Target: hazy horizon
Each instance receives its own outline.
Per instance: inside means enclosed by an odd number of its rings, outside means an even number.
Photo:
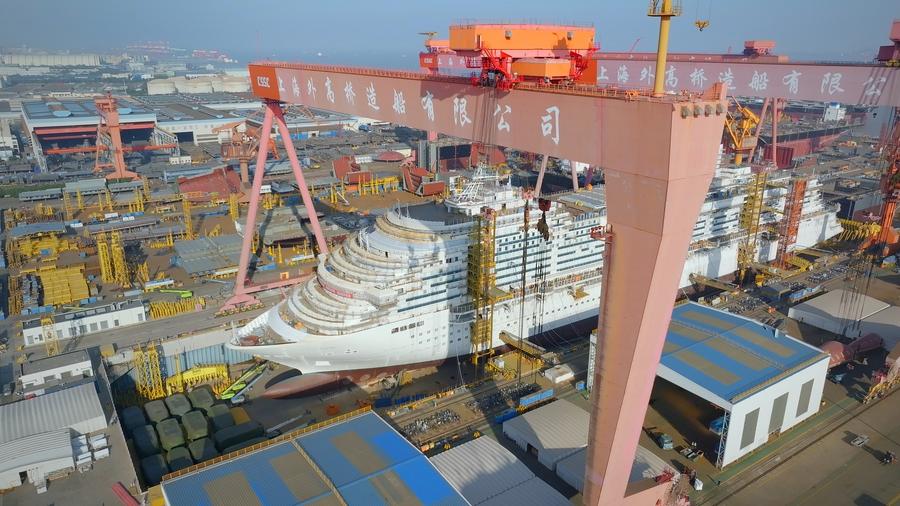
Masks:
[[[0,0],[0,9],[7,14],[0,19],[0,46],[11,47],[26,45],[35,49],[95,52],[114,52],[137,42],[160,40],[183,49],[219,49],[242,61],[269,58],[415,68],[424,37],[417,32],[438,31],[438,37],[446,37],[448,25],[461,19],[461,13],[479,13],[468,17],[486,21],[509,20],[594,24],[602,51],[626,51],[636,42],[635,51],[655,51],[658,22],[646,16],[646,1],[624,3],[572,1],[562,5],[532,0],[516,1],[513,15],[508,2],[485,3],[467,0],[426,4],[399,0],[378,6],[361,1],[307,3],[266,0],[252,6],[226,0],[213,4],[161,0],[148,7],[98,0],[84,0],[71,12],[60,13],[59,4],[40,0],[26,4]],[[891,21],[900,14],[897,1],[875,0],[861,4],[839,1],[795,0],[787,12],[783,1],[761,0],[752,6],[690,0],[683,2],[684,13],[672,23],[671,50],[677,52],[740,52],[746,39],[770,39],[776,41],[776,52],[795,59],[868,60],[874,57],[878,46],[888,44]],[[696,18],[708,18],[712,24],[701,33],[692,23]],[[272,20],[283,22],[284,26],[264,26]]]

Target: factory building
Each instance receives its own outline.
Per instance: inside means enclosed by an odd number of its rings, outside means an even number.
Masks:
[[[22,374],[17,378],[24,394],[40,395],[55,387],[63,386],[69,383],[92,377],[94,373],[93,364],[86,350],[49,357],[22,364]]]
[[[78,66],[98,67],[101,63],[101,59],[99,55],[95,54],[44,54],[23,53],[19,54],[4,54],[0,55],[0,64],[19,66],[63,66],[67,67]]]
[[[839,288],[789,308],[788,317],[804,323],[847,338],[857,338],[873,333],[879,335],[884,341],[884,349],[891,350],[900,340],[900,307],[891,305],[864,294],[855,294]]]
[[[0,406],[0,489],[14,488],[27,481],[34,484],[39,490],[46,487],[46,480],[54,475],[65,474],[74,470],[77,462],[76,447],[80,446],[79,437],[103,431],[107,428],[107,419],[102,408],[95,383],[88,382],[73,387]]]
[[[683,395],[701,399],[719,408],[701,422],[710,426],[709,441],[715,442],[707,453],[718,467],[723,467],[762,446],[773,437],[788,430],[817,412],[821,401],[829,357],[819,349],[753,320],[693,303],[675,307],[656,376],[679,388]]]
[[[206,504],[213,506],[224,506],[238,503],[245,504],[385,504],[466,505],[467,501],[438,471],[427,458],[375,413],[366,412],[311,430],[304,430],[279,437],[254,450],[233,454],[232,458],[221,461],[209,461],[166,476],[161,485],[165,505],[172,506]]]
[[[20,149],[17,137],[11,132],[9,119],[4,118],[0,118],[0,160],[8,160],[14,156],[18,156]]]
[[[180,93],[187,93],[191,94],[220,92],[239,93],[245,93],[250,91],[250,83],[248,77],[244,76],[216,75],[200,75],[190,78],[183,76],[152,80],[147,83],[147,92],[150,96]]]
[[[65,313],[54,314],[52,329],[58,339],[68,339],[116,328],[143,323],[146,319],[146,311],[142,301],[135,299],[98,306],[91,307]],[[22,322],[25,346],[32,346],[44,343],[44,334],[40,318]]]

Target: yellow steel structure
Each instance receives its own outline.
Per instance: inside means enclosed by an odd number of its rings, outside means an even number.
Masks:
[[[82,195],[81,191],[77,191],[76,194],[76,201],[77,207],[80,211],[84,209],[84,204],[83,195]]]
[[[665,80],[665,72],[668,48],[669,35],[671,18],[680,15],[682,11],[680,1],[676,0],[651,0],[648,10],[648,16],[660,18],[660,24],[655,77],[653,92],[654,96],[662,96],[665,92],[664,86]]]
[[[206,306],[205,300],[202,296],[198,298],[190,298],[173,301],[156,301],[150,303],[150,317],[153,319],[159,319],[166,318],[190,312],[196,311],[198,304],[201,308]]]
[[[101,272],[101,280],[106,283],[110,283],[115,280],[112,261],[107,238],[105,233],[100,233],[95,237],[97,248],[98,259]]]
[[[689,278],[690,282],[698,285],[707,286],[727,292],[734,292],[738,290],[738,286],[736,285],[694,273],[690,273]]]
[[[136,212],[144,212],[145,210],[144,201],[141,190],[137,188],[135,188],[132,202],[129,205],[129,212],[135,213]]]
[[[110,192],[108,189],[104,189],[100,196],[100,204],[101,210],[105,209],[109,212],[114,212],[112,197]]]
[[[154,249],[161,249],[170,248],[174,246],[174,234],[170,231],[164,239],[150,242],[149,246]]]
[[[43,293],[44,305],[60,306],[84,299],[89,298],[89,289],[83,273],[84,265],[78,265],[59,269],[55,266],[46,266],[39,268],[36,272],[40,279]]]
[[[263,208],[267,210],[271,210],[276,207],[280,207],[284,204],[279,194],[271,193],[267,193],[262,196],[262,204]]]
[[[239,202],[239,198],[238,194],[233,193],[229,195],[229,215],[233,221],[237,221],[240,215]]]
[[[133,352],[133,366],[136,373],[136,379],[137,389],[140,396],[147,400],[151,400],[160,398],[166,396],[161,371],[159,353],[155,344],[151,344],[144,348],[139,345],[134,347]]]
[[[227,365],[223,364],[215,364],[210,365],[196,366],[183,372],[179,372],[166,378],[165,381],[166,389],[169,395],[182,392],[198,384],[203,383],[209,384],[216,396],[229,386],[229,378]],[[176,364],[180,364],[179,363],[176,356]]]
[[[221,233],[221,228],[222,228],[220,224],[217,224],[214,228],[206,233],[207,238],[208,237],[218,237]]]
[[[11,316],[13,316],[21,314],[22,308],[22,297],[19,277],[10,275],[8,278],[8,308]]]
[[[191,240],[195,239],[193,230],[193,226],[191,210],[192,206],[189,200],[185,196],[182,200],[183,223],[185,228],[183,238],[187,240]]]
[[[59,354],[59,340],[54,328],[54,322],[53,318],[49,316],[41,318],[42,335],[46,349],[46,353],[48,357],[54,356]]]
[[[730,107],[726,114],[726,119],[725,124],[728,135],[731,140],[735,155],[734,162],[738,166],[743,163],[745,155],[751,155],[756,147],[757,139],[755,133],[761,119],[751,110],[743,106],[735,100],[734,103],[734,113]]]
[[[135,267],[135,274],[137,279],[142,283],[146,283],[150,280],[149,267],[146,261],[145,261]]]
[[[472,360],[477,368],[493,354],[492,340],[493,332],[493,315],[495,302],[505,294],[496,288],[495,253],[496,211],[486,207],[472,233],[473,235],[468,254],[468,271],[467,282],[469,294],[472,298],[475,318],[471,325]]]
[[[739,244],[738,257],[738,285],[743,284],[747,271],[756,260],[760,227],[760,216],[764,205],[763,203],[768,173],[764,168],[755,173],[747,187],[747,191],[740,215],[739,222],[741,229],[746,235]]]
[[[68,220],[72,220],[74,215],[70,198],[68,192],[63,191],[63,199],[65,219]]]
[[[863,240],[876,237],[881,233],[881,225],[876,222],[863,222],[841,219],[839,221],[843,229],[841,233],[838,237],[838,240],[844,241]]]
[[[56,233],[50,233],[38,234],[15,239],[7,239],[6,246],[7,259],[10,266],[21,266],[23,262],[36,257],[51,258],[56,257],[61,253],[67,251],[73,251],[79,249],[76,240],[61,239]]]
[[[142,177],[142,183],[143,199],[148,202],[151,198],[151,190],[149,180],[147,177]]]
[[[117,231],[110,232],[110,252],[112,261],[113,273],[113,280],[122,287],[126,287],[130,285],[130,278],[126,261],[125,254],[124,245],[121,238],[121,234]]]

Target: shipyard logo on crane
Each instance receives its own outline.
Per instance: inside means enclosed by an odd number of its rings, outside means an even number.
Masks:
[[[270,88],[270,81],[268,76],[257,76],[256,81],[258,86],[266,88]]]

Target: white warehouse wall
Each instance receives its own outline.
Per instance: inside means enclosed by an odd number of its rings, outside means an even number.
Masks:
[[[728,423],[724,455],[722,465],[725,466],[765,444],[769,438],[769,425],[775,400],[783,394],[788,393],[783,422],[779,430],[783,432],[818,412],[823,392],[828,365],[828,358],[823,356],[821,360],[796,373],[733,405]],[[752,442],[743,448],[741,446],[744,424],[747,415],[759,408],[755,437]],[[797,411],[802,385],[811,379],[813,382],[809,402],[806,412],[798,416]]]
[[[112,329],[119,327],[143,323],[146,319],[145,310],[142,304],[136,307],[126,308],[116,311],[108,312],[62,322],[55,322],[54,327],[58,339],[62,340]],[[23,329],[23,335],[26,347],[44,343],[41,326]]]

